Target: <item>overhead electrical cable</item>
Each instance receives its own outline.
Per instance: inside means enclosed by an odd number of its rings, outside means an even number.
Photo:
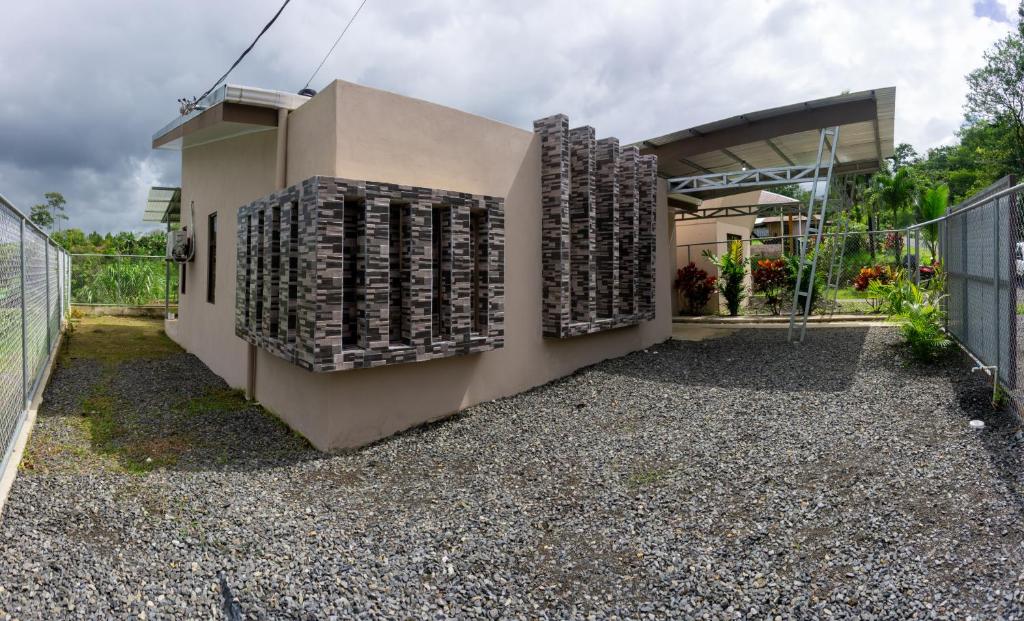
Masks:
[[[194,103],[201,101],[222,83],[254,47],[261,37],[266,33],[279,17],[291,0],[284,0],[283,3],[268,23],[262,29],[251,43],[241,54],[224,74],[206,91],[193,102]]]
[[[303,88],[304,91],[316,76],[326,61],[330,56],[340,41],[354,21],[365,4],[367,0],[363,0],[342,31],[309,79]]]

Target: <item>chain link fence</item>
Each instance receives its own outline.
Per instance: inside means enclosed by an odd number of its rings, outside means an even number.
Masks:
[[[69,309],[71,264],[69,255],[0,195],[0,448],[2,455],[0,470],[6,468],[15,440],[24,421],[28,405],[39,386],[46,368],[58,345],[62,321]]]
[[[1024,411],[1024,391],[1019,385],[1018,377],[1021,360],[1021,319],[1024,314],[1024,302],[1020,294],[1024,280],[1024,213],[1024,185],[1015,185],[1013,177],[1007,177],[960,204],[950,208],[947,214],[936,221],[913,227],[912,232],[915,236],[929,229],[937,230],[941,244],[941,256],[947,280],[945,303],[947,332],[976,359],[978,370],[983,370],[995,378],[994,387],[1002,385],[1018,413]]]
[[[72,263],[70,293],[72,303],[76,305],[129,307],[172,306],[177,304],[179,285],[179,269],[166,261],[164,256],[140,255],[71,254]]]
[[[908,229],[871,231],[863,230],[840,231],[838,226],[824,232],[820,246],[811,249],[818,253],[818,284],[820,295],[816,297],[813,311],[817,314],[872,314],[878,311],[880,300],[873,297],[867,287],[869,279],[861,276],[863,270],[884,270],[891,275],[901,270],[916,277],[930,278],[934,272],[932,265],[938,254],[937,242],[914,236]],[[801,235],[782,235],[738,239],[703,243],[678,244],[676,250],[677,266],[682,267],[692,262],[711,276],[717,276],[717,270],[706,254],[718,256],[726,252],[730,243],[739,242],[748,262],[743,313],[747,315],[788,314],[793,291],[785,294],[781,305],[771,303],[771,294],[760,290],[753,277],[760,261],[782,259],[785,263],[798,260]],[[714,299],[706,311],[715,313],[716,305]],[[835,273],[829,274],[830,265],[835,267]],[[832,287],[827,287],[830,276]]]

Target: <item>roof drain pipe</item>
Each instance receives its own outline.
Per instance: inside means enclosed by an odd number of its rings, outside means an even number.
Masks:
[[[287,178],[287,154],[288,120],[289,109],[279,107],[278,111],[275,169],[275,191],[283,190],[286,186]],[[258,347],[250,343],[247,348],[246,399],[251,401],[256,399],[256,386]]]

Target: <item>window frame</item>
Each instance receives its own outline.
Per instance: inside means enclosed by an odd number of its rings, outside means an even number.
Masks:
[[[206,298],[207,303],[216,304],[216,261],[217,239],[218,211],[212,211],[207,218],[207,269]]]

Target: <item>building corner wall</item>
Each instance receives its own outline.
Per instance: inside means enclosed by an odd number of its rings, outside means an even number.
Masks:
[[[674,265],[672,231],[663,181],[657,186],[656,319],[604,332],[563,339],[546,339],[542,337],[541,206],[540,140],[534,133],[449,108],[338,81],[289,115],[287,182],[293,184],[318,174],[505,197],[504,349],[422,362],[322,373],[310,372],[258,348],[254,397],[322,451],[354,447],[453,413],[475,404],[516,393],[572,373],[577,369],[664,341],[671,335],[671,285]],[[183,156],[183,201],[197,199],[197,255],[189,270],[178,332],[183,345],[235,388],[245,386],[246,342],[235,335],[236,233],[238,208],[275,191],[275,131],[252,134],[190,149]],[[205,302],[206,217],[215,208],[219,213],[216,305]]]

